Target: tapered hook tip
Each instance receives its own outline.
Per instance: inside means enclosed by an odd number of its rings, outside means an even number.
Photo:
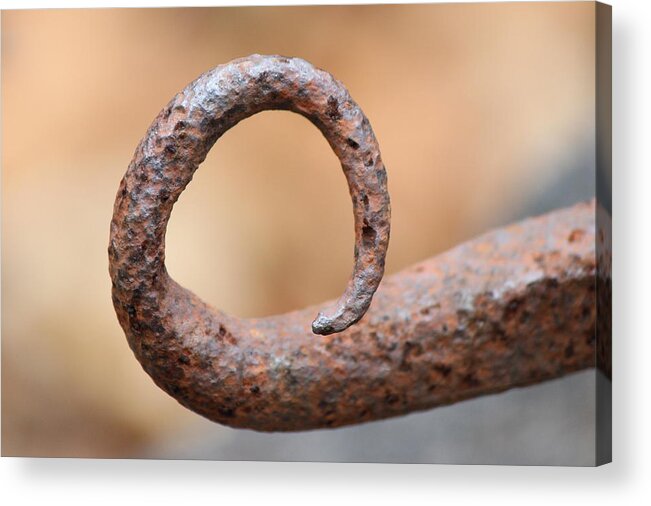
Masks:
[[[354,305],[346,304],[340,302],[334,310],[332,315],[328,315],[323,312],[319,312],[312,324],[312,333],[320,335],[328,335],[341,332],[358,322],[364,315],[370,303],[370,297],[368,300]]]
[[[337,322],[335,319],[328,317],[322,313],[319,313],[315,319],[312,324],[312,333],[320,335],[329,335],[346,329],[348,325],[344,325],[340,322]]]

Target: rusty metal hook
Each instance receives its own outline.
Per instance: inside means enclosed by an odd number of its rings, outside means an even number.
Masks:
[[[325,312],[320,312],[312,325],[314,333],[325,335],[342,331],[358,321],[365,313],[382,278],[390,226],[390,208],[386,172],[382,162],[377,141],[367,118],[342,85],[329,74],[298,58],[253,55],[218,67],[202,75],[174,98],[155,120],[139,147],[123,181],[116,203],[116,212],[123,206],[130,206],[128,230],[133,235],[137,229],[145,233],[128,246],[137,255],[147,249],[160,251],[160,256],[150,255],[151,261],[142,264],[157,279],[164,275],[163,252],[163,236],[173,205],[216,140],[241,120],[264,110],[287,109],[305,116],[319,128],[340,160],[349,188],[353,203],[355,226],[355,262],[352,276],[342,296],[334,306]]]
[[[586,204],[489,234],[383,281],[363,322],[344,331],[364,315],[381,280],[388,241],[390,213],[384,166],[369,122],[340,82],[301,59],[253,55],[210,70],[186,87],[159,114],[138,147],[117,194],[111,226],[109,257],[114,308],[134,354],[157,384],[189,409],[220,423],[259,430],[299,430],[335,426],[388,417],[543,380],[594,365],[594,205]],[[320,129],[341,161],[353,201],[356,247],[354,273],[342,297],[308,327],[310,309],[267,318],[240,320],[213,309],[168,277],[164,263],[164,237],[172,207],[217,138],[241,120],[264,109],[286,109],[302,114]],[[316,340],[312,332],[325,335]]]

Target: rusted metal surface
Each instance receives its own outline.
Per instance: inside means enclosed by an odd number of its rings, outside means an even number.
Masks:
[[[339,301],[317,316],[313,323],[313,332],[324,335],[343,330],[359,320],[367,309],[383,275],[385,255],[389,239],[390,209],[386,173],[375,136],[368,120],[344,87],[329,74],[300,59],[253,55],[216,68],[202,75],[183,90],[160,113],[141,142],[121,184],[115,206],[110,248],[114,281],[132,295],[134,283],[139,285],[139,293],[158,292],[167,282],[164,266],[164,234],[173,205],[216,140],[238,122],[263,110],[286,109],[303,115],[319,128],[340,160],[351,193],[355,223],[355,262],[352,278]],[[137,300],[126,305],[141,305],[144,301]],[[122,254],[119,260],[113,254]]]
[[[339,82],[300,59],[252,56],[209,71],[187,87],[159,115],[138,148],[118,191],[111,228],[109,254],[114,306],[134,354],[154,381],[183,405],[212,420],[227,425],[266,431],[292,431],[345,425],[394,416],[554,378],[595,364],[595,289],[594,203],[586,203],[495,231],[384,280],[375,295],[372,306],[358,324],[342,331],[364,314],[382,275],[389,232],[389,205],[384,167],[369,122]],[[266,318],[241,320],[211,308],[168,276],[164,264],[164,235],[172,206],[217,138],[243,118],[270,107],[288,109],[305,115],[322,131],[340,159],[350,187],[355,216],[356,256],[353,277],[341,299],[309,327],[314,308]]]

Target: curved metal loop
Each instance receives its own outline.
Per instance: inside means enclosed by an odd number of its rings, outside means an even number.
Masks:
[[[342,331],[358,321],[365,313],[382,278],[390,225],[390,210],[386,172],[380,156],[379,147],[369,122],[342,84],[327,73],[298,58],[253,55],[218,67],[202,75],[178,94],[158,116],[143,139],[123,180],[115,204],[115,214],[111,234],[113,249],[119,257],[132,257],[138,265],[140,282],[147,284],[164,276],[164,234],[173,205],[216,140],[240,121],[262,110],[287,109],[303,115],[319,128],[340,160],[353,202],[355,226],[355,261],[352,275],[344,293],[335,305],[317,316],[312,325],[313,332],[325,335]],[[125,289],[116,270],[113,274],[121,292]]]
[[[183,405],[215,422],[263,431],[289,431],[341,426],[394,416],[553,378],[594,364],[595,212],[591,202],[492,232],[384,280],[367,315],[359,325],[315,341],[308,322],[314,308],[258,319],[240,320],[213,309],[169,277],[164,266],[165,231],[173,205],[218,137],[239,121],[263,109],[288,109],[304,115],[320,128],[342,163],[354,202],[356,245],[355,270],[343,297],[315,321],[313,330],[324,334],[336,332],[355,322],[365,311],[381,278],[389,233],[389,206],[385,173],[370,125],[341,84],[303,60],[253,55],[205,73],[176,96],[158,116],[140,144],[120,186],[114,208],[109,249],[113,304],[134,354],[154,382]]]

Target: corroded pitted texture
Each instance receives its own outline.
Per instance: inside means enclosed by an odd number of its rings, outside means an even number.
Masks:
[[[263,110],[286,109],[303,115],[319,128],[340,160],[352,197],[355,226],[355,261],[353,274],[341,299],[326,311],[319,314],[313,324],[314,333],[328,334],[344,330],[363,316],[383,275],[385,255],[389,240],[390,210],[386,173],[375,136],[368,120],[342,84],[302,59],[253,55],[216,68],[202,75],[172,99],[155,120],[138,147],[120,187],[115,205],[111,231],[110,257],[116,307],[125,312],[129,306],[157,314],[163,309],[161,297],[169,282],[164,265],[164,235],[173,205],[216,140],[238,122]]]
[[[388,235],[388,203],[386,177],[369,123],[338,82],[301,60],[253,56],[216,69],[200,77],[163,110],[140,145],[117,194],[109,250],[114,306],[136,358],[158,385],[185,406],[214,421],[236,427],[268,431],[289,431],[338,426],[394,416],[545,380],[595,365],[595,277],[594,204],[587,203],[494,231],[385,280],[375,295],[373,304],[358,325],[332,335],[314,336],[309,323],[314,308],[266,318],[239,320],[213,309],[168,277],[164,264],[164,235],[171,208],[212,144],[225,130],[247,116],[267,108],[286,108],[305,115],[322,130],[342,162],[353,195],[358,251],[353,279],[342,299],[346,311],[335,312],[334,319],[318,318],[316,328],[325,334],[350,325],[365,311],[381,274]]]

